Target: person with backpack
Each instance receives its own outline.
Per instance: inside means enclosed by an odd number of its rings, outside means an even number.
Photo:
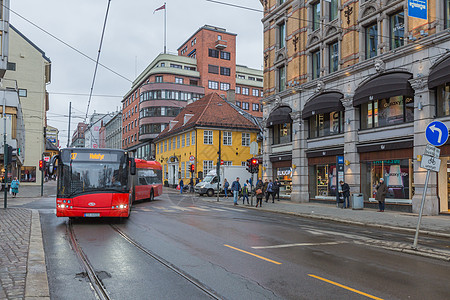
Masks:
[[[248,185],[246,183],[243,185],[242,192],[243,204],[245,204],[245,200],[247,200],[247,204],[249,204],[249,200],[248,196],[249,192],[248,189]]]
[[[271,195],[272,197],[272,203],[274,203],[274,197],[273,188],[273,184],[272,180],[269,180],[266,190],[266,201],[267,203],[270,197]]]
[[[228,198],[227,192],[229,187],[229,183],[225,177],[223,186],[224,190],[225,198],[229,199]]]

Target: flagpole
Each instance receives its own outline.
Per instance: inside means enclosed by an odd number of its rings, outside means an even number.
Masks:
[[[167,12],[166,1],[164,4],[165,9],[164,10],[164,54],[166,54],[166,32],[167,34],[166,29],[167,31],[166,26],[166,10]]]

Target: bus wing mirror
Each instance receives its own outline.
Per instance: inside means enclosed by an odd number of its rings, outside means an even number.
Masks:
[[[56,164],[59,157],[59,155],[55,155],[51,158],[50,163],[48,167],[48,171],[49,175],[53,175],[56,172],[57,166]]]
[[[134,158],[130,158],[130,173],[131,175],[135,175],[136,173],[136,163]]]

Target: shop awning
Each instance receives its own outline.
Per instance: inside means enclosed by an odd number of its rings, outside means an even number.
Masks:
[[[450,82],[450,55],[449,57],[442,61],[438,64],[433,67],[428,78],[428,88],[431,89],[444,84],[448,82]]]
[[[411,86],[408,80],[412,79],[413,75],[409,73],[403,72],[394,72],[385,74],[384,74],[372,79],[356,89],[353,101],[353,105],[355,107],[373,100],[377,100],[381,99],[388,98],[395,96],[405,96],[414,97],[414,91]]]
[[[291,118],[290,114],[292,110],[290,107],[286,106],[281,106],[274,110],[269,116],[266,123],[266,127],[271,127],[275,125],[280,124],[288,123],[292,122],[292,118]]]
[[[305,119],[317,114],[321,114],[330,113],[336,111],[344,111],[344,107],[340,101],[343,97],[343,94],[336,92],[326,92],[316,96],[308,101],[305,105],[302,112],[302,118]]]

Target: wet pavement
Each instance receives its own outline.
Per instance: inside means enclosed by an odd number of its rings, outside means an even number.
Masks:
[[[46,269],[41,227],[38,210],[26,209],[21,206],[41,198],[41,186],[20,186],[18,198],[12,198],[8,193],[8,209],[3,209],[3,191],[0,196],[0,299],[50,299]],[[262,207],[256,208],[247,204],[243,205],[240,199],[239,207],[298,216],[322,220],[326,220],[363,226],[369,226],[414,233],[418,222],[418,214],[388,211],[384,212],[378,212],[374,209],[355,210],[338,208],[334,205],[315,203],[295,203],[286,200],[264,203]],[[420,245],[420,235],[427,235],[450,239],[450,215],[441,215],[437,216],[422,216],[421,227],[418,249],[412,249],[410,244],[395,245],[397,251],[450,261],[450,249],[446,251],[431,249],[426,249]],[[44,184],[43,197],[55,197],[56,182],[52,181]],[[183,197],[193,197],[209,202],[217,202],[217,197],[199,197],[193,194],[183,194]],[[219,198],[219,204],[227,206],[233,206],[233,201],[231,197],[227,199]],[[179,195],[177,190],[166,189],[165,193]]]

